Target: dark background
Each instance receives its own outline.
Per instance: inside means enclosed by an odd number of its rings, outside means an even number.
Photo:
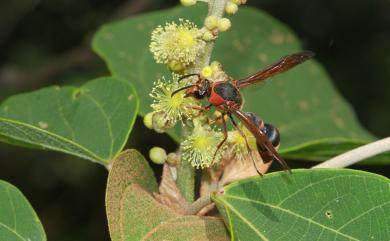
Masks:
[[[128,1],[122,0],[79,0],[75,1],[51,0],[15,0],[0,2],[0,101],[12,94],[23,92],[54,84],[77,84],[94,77],[108,74],[105,64],[89,50],[90,37],[100,25],[109,21],[175,5],[179,1],[153,0]],[[298,35],[306,48],[318,53],[316,57],[327,69],[342,94],[353,106],[361,123],[369,130],[379,137],[390,136],[390,2],[386,0],[323,0],[313,1],[295,0],[286,1],[278,0],[249,0],[249,5],[262,9],[289,25]],[[37,212],[44,226],[49,240],[109,240],[104,207],[104,193],[107,171],[101,166],[63,154],[24,149],[0,143],[0,178],[16,185],[27,197]],[[147,155],[147,150],[154,145],[160,145],[171,151],[175,149],[174,143],[164,136],[148,132],[148,138],[144,138],[145,132],[139,119],[128,146],[137,148]],[[389,167],[372,166],[354,166],[356,168],[375,172],[390,177]],[[309,167],[311,163],[295,161],[290,165],[294,167]],[[143,133],[143,138],[138,138],[139,133]]]

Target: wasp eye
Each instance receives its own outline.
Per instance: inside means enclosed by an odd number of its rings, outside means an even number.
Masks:
[[[194,94],[194,97],[197,99],[203,99],[204,97],[204,93],[200,91],[196,91]]]

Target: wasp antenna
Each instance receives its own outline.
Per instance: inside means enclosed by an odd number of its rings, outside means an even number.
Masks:
[[[176,90],[172,92],[171,97],[172,97],[177,93],[181,91],[192,87],[196,85],[187,85],[189,86],[185,86]]]
[[[296,54],[300,57],[300,58],[302,61],[302,62],[306,60],[314,57],[315,55],[315,53],[311,51],[307,50],[305,50]]]
[[[195,73],[191,74],[190,74],[182,76],[178,79],[178,83],[179,82],[184,79],[192,76],[198,76],[199,79],[200,77],[200,75]]]

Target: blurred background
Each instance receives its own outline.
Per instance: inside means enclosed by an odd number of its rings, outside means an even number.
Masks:
[[[150,11],[174,6],[179,2],[175,0],[44,0],[14,0],[0,2],[0,102],[12,94],[28,91],[49,85],[61,85],[80,84],[94,77],[108,74],[105,64],[89,50],[91,37],[98,27],[104,23]],[[310,1],[296,0],[285,1],[279,0],[249,0],[248,5],[261,9],[285,23],[297,33],[305,48],[317,53],[316,59],[324,65],[341,93],[353,106],[361,123],[370,131],[378,137],[390,136],[390,1],[386,0],[314,0]],[[0,178],[14,184],[25,194],[37,212],[44,226],[49,240],[61,241],[66,240],[109,240],[104,207],[104,195],[107,172],[104,167],[63,154],[24,149],[0,143]],[[145,130],[138,119],[127,147],[139,148],[147,157],[147,152],[152,146],[159,145],[170,151],[175,150],[175,145],[168,137]],[[354,168],[370,171],[390,177],[389,167],[373,166],[355,166]],[[293,167],[310,167],[312,163],[296,161],[288,163]]]

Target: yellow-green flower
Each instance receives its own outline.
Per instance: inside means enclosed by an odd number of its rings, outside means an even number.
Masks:
[[[154,84],[154,86],[150,95],[153,99],[153,104],[150,105],[154,109],[155,113],[159,113],[158,118],[161,118],[161,123],[169,123],[169,128],[173,126],[178,120],[183,121],[183,119],[190,119],[198,112],[190,107],[199,106],[198,102],[193,98],[184,98],[184,91],[176,93],[174,96],[171,96],[174,91],[186,85],[185,81],[178,82],[178,75],[173,75],[172,79],[167,81],[163,76],[162,79],[158,79]]]
[[[180,63],[185,66],[192,64],[198,56],[199,56],[203,53],[205,45],[205,41],[202,40],[203,32],[193,23],[187,20],[180,19],[178,25],[174,22],[168,23],[164,26],[158,26],[152,33],[150,48],[151,53],[152,52],[157,63],[169,64],[172,63]]]
[[[245,139],[239,131],[235,130],[233,131],[229,131],[228,134],[227,144],[230,145],[229,152],[234,155],[237,160],[242,161],[243,161],[248,158],[249,153]],[[240,128],[242,132],[245,136],[248,144],[252,152],[253,151],[257,151],[256,141],[255,137],[251,134],[249,130],[241,125],[240,124]]]
[[[213,163],[218,163],[222,157],[221,152],[222,152],[221,148],[216,154],[217,147],[220,142],[223,138],[223,134],[221,132],[217,132],[212,129],[207,125],[203,125],[196,121],[193,122],[195,126],[192,134],[186,138],[186,140],[181,144],[182,150],[182,159],[191,163],[191,165],[197,168],[204,168],[208,167]]]

